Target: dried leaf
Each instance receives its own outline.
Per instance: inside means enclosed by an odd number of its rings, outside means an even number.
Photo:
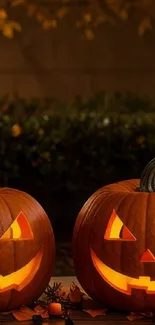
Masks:
[[[145,317],[142,313],[138,312],[140,313],[131,312],[129,316],[127,316],[128,320],[132,321],[140,319],[144,319]]]
[[[106,315],[106,311],[108,310],[104,309],[98,310],[89,309],[87,310],[82,310],[87,313],[92,317],[93,317],[93,318],[97,316]]]
[[[142,313],[142,315],[146,316],[144,317],[152,318],[153,317],[153,313],[151,312],[145,312],[147,313]]]
[[[35,314],[34,311],[33,311],[30,309],[24,306],[19,309],[20,310],[13,311],[13,315],[18,321],[31,320],[33,315]]]
[[[35,314],[40,315],[42,315],[42,318],[48,318],[49,316],[48,311],[46,310],[47,309],[39,305],[37,305],[34,309]]]
[[[68,297],[72,303],[77,303],[81,302],[82,298],[82,294],[79,287],[73,282],[72,283],[70,286],[70,292],[68,296]]]

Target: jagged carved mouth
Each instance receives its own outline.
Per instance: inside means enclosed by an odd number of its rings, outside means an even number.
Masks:
[[[91,247],[90,248],[90,252],[92,261],[95,268],[100,275],[110,286],[123,293],[127,295],[131,295],[132,293],[132,289],[137,289],[144,290],[149,294],[155,294],[155,281],[150,279],[150,277],[146,276],[139,276],[139,278],[135,278],[124,275],[114,270],[102,262],[99,258],[95,253]]]
[[[0,293],[3,292],[7,291],[11,289],[16,289],[14,290],[20,291],[26,286],[30,283],[36,274],[40,266],[42,260],[43,254],[43,246],[36,255],[30,262],[20,269],[8,275],[4,276],[0,275]]]

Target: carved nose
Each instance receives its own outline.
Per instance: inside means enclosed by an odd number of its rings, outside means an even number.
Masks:
[[[155,262],[155,257],[152,252],[151,252],[148,248],[143,254],[140,260],[140,262]]]

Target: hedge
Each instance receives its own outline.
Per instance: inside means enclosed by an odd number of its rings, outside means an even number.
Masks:
[[[60,213],[62,219],[65,212],[61,204],[61,199],[71,201],[71,195],[77,203],[76,212],[69,211],[72,224],[76,213],[85,199],[100,186],[120,180],[139,177],[142,170],[148,161],[155,156],[155,100],[147,97],[141,97],[131,94],[122,94],[118,93],[112,95],[102,92],[86,100],[77,97],[72,103],[59,103],[52,99],[33,99],[29,101],[17,98],[11,101],[6,97],[1,100],[0,121],[0,186],[10,186],[25,190],[34,195],[52,215],[53,205],[55,206],[56,215],[53,222],[58,223]]]

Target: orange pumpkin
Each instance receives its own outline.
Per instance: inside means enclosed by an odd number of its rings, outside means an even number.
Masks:
[[[103,187],[90,197],[81,210],[76,221],[73,237],[73,253],[75,269],[77,273],[78,280],[88,294],[93,298],[101,302],[104,306],[127,311],[155,311],[155,191],[155,158],[145,168],[140,179],[123,181]]]
[[[0,188],[0,256],[1,260],[0,265],[0,310],[4,311],[16,308],[24,304],[30,304],[40,296],[49,282],[53,268],[55,256],[55,244],[53,231],[47,216],[44,210],[36,200],[26,193],[18,190],[6,188]]]

